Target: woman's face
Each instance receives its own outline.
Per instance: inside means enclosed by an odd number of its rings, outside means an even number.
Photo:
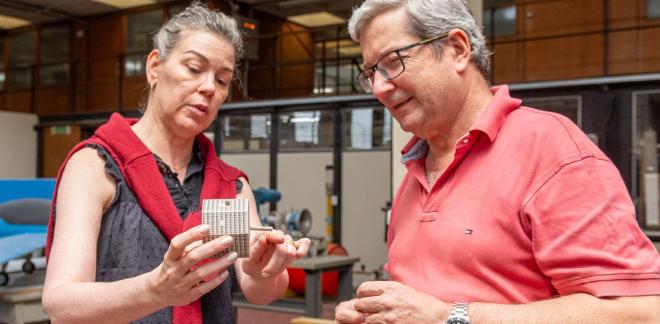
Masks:
[[[166,128],[178,137],[192,137],[204,131],[212,123],[228,94],[230,82],[232,78],[235,59],[235,52],[233,47],[227,40],[220,36],[206,31],[187,31],[181,34],[179,41],[169,54],[166,60],[162,61],[157,50],[152,51],[147,60],[147,78],[151,88],[151,92],[147,109],[147,113],[152,113],[163,123]]]

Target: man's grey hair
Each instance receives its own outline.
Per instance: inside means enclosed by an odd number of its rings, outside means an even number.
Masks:
[[[454,28],[459,28],[467,33],[472,49],[471,59],[485,78],[489,75],[490,67],[490,57],[491,53],[486,46],[486,41],[481,28],[477,25],[464,0],[367,0],[360,6],[355,8],[348,24],[348,30],[353,40],[360,42],[360,32],[362,28],[380,14],[386,11],[404,7],[410,19],[406,27],[410,33],[424,39],[440,35],[448,32]],[[441,54],[442,45],[434,46],[436,53]]]
[[[235,62],[238,62],[243,53],[243,41],[235,19],[220,12],[211,10],[206,6],[197,1],[195,1],[183,11],[175,15],[160,28],[153,38],[153,47],[159,51],[159,56],[162,60],[166,60],[172,49],[176,46],[180,39],[183,32],[188,31],[204,31],[216,34],[227,40],[233,47],[235,51]]]

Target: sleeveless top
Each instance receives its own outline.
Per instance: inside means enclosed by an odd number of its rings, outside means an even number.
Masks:
[[[95,144],[90,144],[86,146],[95,148],[100,156],[106,161],[105,166],[106,172],[115,180],[116,186],[115,198],[108,210],[103,214],[97,247],[96,282],[110,282],[136,276],[151,271],[162,263],[163,257],[168,249],[169,243],[152,220],[141,208],[135,195],[129,188],[117,164],[105,149]],[[198,211],[201,191],[204,175],[204,157],[196,144],[183,184],[178,180],[177,176],[159,157],[155,156],[162,177],[180,215],[184,220],[192,211]],[[230,277],[219,286],[201,297],[203,323],[235,323],[234,309],[232,305],[231,294],[233,271],[231,266]],[[172,307],[167,307],[132,323],[172,323]]]

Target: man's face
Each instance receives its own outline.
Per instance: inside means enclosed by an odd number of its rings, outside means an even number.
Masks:
[[[405,66],[404,72],[392,80],[387,80],[378,72],[374,73],[373,93],[387,108],[405,131],[411,132],[420,137],[425,138],[436,135],[439,126],[443,125],[447,107],[445,98],[450,91],[450,77],[449,68],[442,58],[437,57],[429,45],[422,45],[400,53]],[[406,28],[409,19],[404,8],[387,11],[377,16],[368,24],[362,28],[360,36],[364,67],[370,67],[382,57],[393,50],[418,42],[419,38],[409,33]]]

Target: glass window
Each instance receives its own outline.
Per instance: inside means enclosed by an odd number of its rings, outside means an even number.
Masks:
[[[221,117],[222,136],[221,153],[231,152],[258,151],[270,150],[271,122],[271,118],[270,114],[253,114],[251,115],[232,115]]]
[[[483,18],[484,32],[487,37],[493,36],[497,37],[502,36],[513,36],[516,32],[516,5],[502,7],[490,8],[485,9],[483,13]]]
[[[548,97],[526,98],[523,101],[523,105],[543,110],[555,112],[566,116],[579,126],[582,127],[582,100],[581,96],[559,96],[555,97]]]
[[[660,0],[647,0],[647,18],[652,19],[659,19],[660,17]]]
[[[163,9],[158,9],[149,11],[141,12],[128,15],[128,21],[126,51],[129,54],[124,57],[124,72],[125,76],[145,76],[145,71],[146,55],[152,48],[152,38],[160,26],[162,19]]]
[[[148,52],[152,47],[151,38],[158,29],[161,23],[162,17],[162,9],[141,12],[128,15],[128,20],[127,37],[126,50],[128,53],[143,52]]]
[[[69,26],[57,26],[53,27],[45,28],[40,31],[41,35],[40,40],[40,56],[39,79],[41,85],[49,85],[67,83],[69,82],[69,77],[70,43],[70,30]]]
[[[7,78],[7,82],[8,86],[15,89],[22,88],[28,88],[31,86],[32,82],[33,65],[35,64],[35,55],[36,31],[32,31],[11,36],[9,44],[9,52]]]
[[[46,65],[42,64],[39,69],[40,79],[40,85],[52,85],[68,83],[70,71],[69,70],[69,63],[61,63],[59,64],[48,64]]]
[[[284,113],[280,115],[279,127],[280,135],[280,150],[286,150],[317,149],[323,150],[332,148],[334,139],[333,111],[323,111],[315,110],[313,111],[300,111]]]
[[[356,61],[352,59],[343,59],[338,70],[336,64],[333,62],[329,62],[324,66],[319,62],[316,63],[315,72],[315,78],[314,95],[325,95],[347,94],[363,92],[362,87],[358,84],[357,77],[359,70]],[[339,87],[337,90],[337,80],[339,83]],[[339,76],[337,78],[337,72],[339,72]],[[325,74],[323,73],[325,67]]]
[[[145,76],[146,70],[145,72],[146,59],[145,54],[134,54],[125,56],[124,60],[124,70],[126,76]]]
[[[69,26],[57,26],[42,29],[40,32],[41,36],[40,39],[40,63],[49,63],[65,61],[69,60],[70,56],[70,30]]]
[[[659,158],[658,153],[658,131],[660,127],[660,90],[633,93],[633,156],[632,189],[638,210],[642,216],[643,224],[647,227],[660,228],[659,178],[658,173]]]
[[[344,124],[344,148],[351,150],[367,150],[383,148],[389,148],[391,145],[391,117],[389,111],[382,107],[377,107],[373,108],[367,108],[347,109],[343,111]]]
[[[4,62],[4,37],[0,37],[0,62]],[[0,90],[4,90],[5,76],[5,74],[4,69],[1,69],[0,67]]]

